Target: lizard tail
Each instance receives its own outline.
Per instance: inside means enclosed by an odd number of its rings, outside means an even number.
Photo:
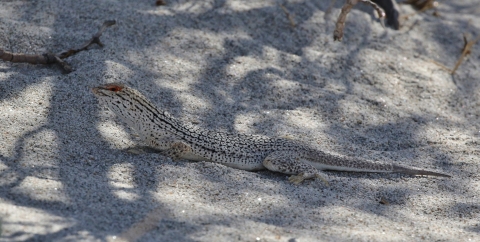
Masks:
[[[402,166],[394,165],[393,166],[393,172],[404,173],[404,174],[415,175],[426,175],[430,176],[447,177],[452,177],[449,175],[445,174],[431,171],[416,169],[407,168]]]

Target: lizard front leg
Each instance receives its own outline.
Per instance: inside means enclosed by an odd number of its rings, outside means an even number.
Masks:
[[[286,174],[290,174],[293,175],[289,177],[289,181],[297,185],[304,181],[302,180],[316,178],[320,179],[328,185],[328,182],[324,174],[319,171],[311,165],[301,161],[300,156],[292,151],[275,151],[270,154],[264,159],[263,164],[267,169],[272,171],[279,172]]]
[[[174,161],[184,158],[192,153],[192,149],[188,144],[183,141],[176,139],[172,137],[163,137],[160,139],[153,139],[146,142],[147,146],[139,146],[132,148],[126,149],[130,153],[136,154],[151,153],[159,153],[166,156],[170,157]]]

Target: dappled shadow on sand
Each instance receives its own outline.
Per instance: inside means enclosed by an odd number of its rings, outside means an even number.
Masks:
[[[267,172],[258,172],[255,179],[263,179],[275,185],[276,192],[267,187],[254,186],[255,193],[286,199],[292,202],[259,206],[251,215],[239,214],[220,212],[191,221],[172,215],[176,203],[159,204],[154,194],[166,183],[160,178],[169,174],[160,168],[168,167],[181,170],[185,164],[168,162],[159,165],[154,155],[134,156],[112,148],[106,140],[91,137],[102,137],[91,117],[98,117],[100,112],[89,88],[103,82],[122,81],[139,89],[162,106],[170,107],[173,114],[179,118],[182,114],[182,102],[173,90],[157,84],[159,79],[175,80],[162,72],[126,57],[116,46],[123,43],[137,53],[145,53],[146,59],[156,55],[168,54],[185,59],[189,58],[188,52],[152,53],[151,49],[159,42],[173,35],[180,29],[208,32],[213,35],[227,35],[221,44],[222,53],[202,56],[204,67],[193,83],[189,85],[189,92],[199,96],[209,107],[209,111],[196,113],[203,121],[198,125],[212,129],[220,128],[232,132],[237,132],[235,121],[238,115],[265,110],[273,113],[255,121],[250,133],[274,135],[285,126],[294,126],[300,135],[318,131],[282,119],[289,110],[307,109],[323,117],[326,135],[341,146],[340,151],[346,154],[357,153],[368,158],[366,151],[382,152],[387,157],[398,151],[427,147],[438,159],[431,163],[440,170],[457,163],[448,152],[417,138],[426,123],[436,120],[439,113],[412,113],[407,117],[398,117],[385,124],[373,125],[366,122],[370,118],[361,115],[349,117],[344,109],[344,102],[359,102],[364,109],[376,115],[394,114],[395,109],[387,110],[375,96],[359,93],[354,86],[365,85],[375,95],[387,95],[391,90],[384,86],[375,84],[375,76],[358,75],[358,70],[366,66],[362,59],[363,50],[380,50],[388,48],[388,39],[382,38],[372,41],[370,29],[363,31],[364,36],[356,36],[351,43],[346,43],[348,51],[339,53],[334,64],[321,62],[321,58],[310,58],[305,50],[319,40],[316,36],[333,24],[321,22],[327,26],[315,27],[308,23],[317,14],[322,14],[328,4],[306,1],[283,4],[294,13],[298,28],[292,29],[279,5],[267,5],[242,11],[233,9],[224,1],[200,2],[169,1],[171,8],[169,14],[152,14],[151,6],[144,2],[140,4],[120,2],[111,6],[108,18],[116,18],[120,24],[103,38],[107,47],[90,52],[91,62],[76,62],[76,72],[63,75],[53,68],[14,63],[0,70],[9,74],[0,83],[0,101],[13,99],[29,86],[48,80],[53,86],[45,124],[27,131],[16,141],[12,155],[1,155],[0,159],[5,167],[0,173],[0,179],[7,180],[0,185],[0,198],[19,207],[37,209],[74,223],[52,233],[34,234],[27,232],[14,232],[4,238],[11,240],[25,239],[32,241],[69,240],[70,236],[76,238],[104,240],[114,235],[129,239],[159,240],[174,237],[178,241],[193,241],[192,234],[205,233],[204,226],[234,228],[245,220],[286,229],[300,219],[292,209],[299,204],[312,214],[297,213],[316,222],[311,225],[314,230],[326,223],[318,213],[318,209],[337,202],[349,207],[394,221],[396,217],[382,211],[389,208],[377,204],[380,197],[388,197],[393,204],[405,205],[414,191],[405,188],[379,187],[376,197],[363,198],[361,194],[369,189],[370,181],[399,180],[409,176],[396,175],[329,173],[330,177],[359,179],[363,182],[339,183],[326,187],[318,181],[308,181],[304,186],[296,187],[287,182],[284,175]],[[201,177],[210,184],[210,189],[198,188],[195,199],[199,204],[217,206],[223,209],[242,205],[243,194],[251,192],[249,184],[237,185],[229,168],[221,167],[222,175]],[[57,135],[58,154],[54,160],[54,166],[23,166],[27,151],[24,143],[45,130],[53,131]],[[58,10],[51,26],[52,32],[50,47],[69,45],[55,39],[69,39],[73,41],[78,35],[61,33],[57,28],[83,29],[104,14],[96,6],[96,1],[81,3],[93,9],[90,16],[79,16]],[[30,194],[13,192],[26,178],[32,176],[41,179],[60,181],[66,201],[38,199]],[[133,200],[121,199],[115,195],[109,173],[113,166],[128,162],[133,167],[132,178],[135,185],[132,192],[138,197]],[[236,75],[228,69],[234,64],[241,65],[242,58],[259,59],[259,66],[242,75]],[[436,185],[455,196],[457,189],[466,185],[467,181],[436,180]],[[42,1],[25,4],[22,8],[25,14],[22,25],[33,21],[31,12],[43,11]],[[108,73],[109,61],[124,66],[132,72],[128,80]],[[473,85],[463,90],[456,90],[449,98],[453,100],[462,97],[479,102],[474,95],[479,85]],[[447,204],[441,208],[446,213],[461,213],[475,205]],[[215,198],[218,192],[240,200],[229,205]],[[280,54],[273,57],[275,65],[260,65],[272,51]],[[354,194],[342,192],[342,185],[353,183],[357,186]],[[439,127],[461,125],[465,120],[455,121],[445,120]],[[427,89],[419,76],[413,89]],[[132,19],[125,19],[122,14],[125,9],[135,12]],[[364,203],[349,204],[352,200],[348,197],[362,197]],[[462,196],[474,195],[474,191],[460,190]],[[190,50],[201,44],[192,39]],[[457,25],[448,25],[449,31],[456,32]],[[455,50],[446,48],[446,55],[453,55]],[[322,190],[328,195],[331,189],[337,196],[322,195]],[[68,2],[73,10],[81,5]],[[479,215],[477,208],[468,216]],[[306,197],[296,195],[310,193],[316,193]],[[106,7],[109,3],[101,2],[100,7]],[[354,13],[348,21],[356,21]],[[96,73],[88,73],[94,65]],[[192,10],[197,8],[203,9],[197,13]],[[450,44],[442,39],[439,44]],[[409,71],[397,67],[396,71]],[[194,165],[195,169],[201,169],[201,165]],[[184,192],[194,192],[183,187]],[[465,230],[478,231],[475,227]],[[239,240],[251,238],[246,235]]]

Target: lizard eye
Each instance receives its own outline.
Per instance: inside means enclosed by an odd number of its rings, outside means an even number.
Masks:
[[[108,86],[107,85],[106,89],[113,92],[118,92],[122,90],[123,88],[122,86],[112,85]]]

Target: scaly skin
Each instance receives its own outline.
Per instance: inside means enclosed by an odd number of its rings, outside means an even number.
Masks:
[[[451,177],[446,174],[394,165],[389,163],[369,161],[355,158],[331,155],[298,142],[290,140],[253,135],[237,134],[232,134],[208,130],[182,123],[167,112],[157,108],[138,91],[119,83],[112,83],[93,88],[93,92],[101,102],[107,105],[113,112],[138,133],[148,147],[161,151],[175,160],[184,159],[198,161],[202,160],[220,163],[233,168],[251,171],[264,169],[293,175],[288,179],[297,185],[306,179],[319,178],[326,182],[324,175],[320,170],[329,170],[367,172],[395,172],[413,175],[426,175],[446,177]]]

